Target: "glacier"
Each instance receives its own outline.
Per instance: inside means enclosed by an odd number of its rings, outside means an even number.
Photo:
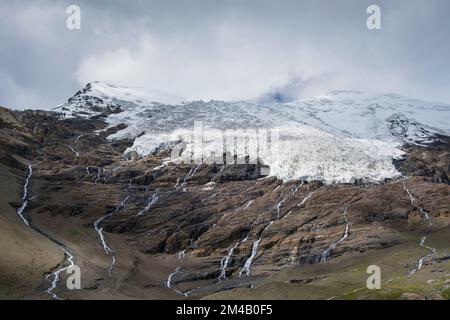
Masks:
[[[192,152],[194,121],[201,121],[208,130],[203,139],[203,149],[208,152],[222,150],[217,144],[221,144],[225,130],[277,130],[287,139],[281,139],[277,153],[263,151],[258,154],[259,161],[270,167],[270,175],[285,180],[321,180],[327,183],[347,183],[359,180],[374,182],[401,176],[393,164],[393,159],[400,159],[404,154],[400,146],[407,144],[426,146],[439,139],[439,135],[450,136],[450,105],[407,98],[396,94],[374,94],[357,91],[334,91],[312,98],[286,103],[274,103],[266,104],[253,101],[186,101],[182,98],[141,88],[120,87],[94,81],[65,103],[54,109],[64,117],[103,117],[110,129],[124,123],[127,127],[109,136],[109,140],[128,139],[135,141],[124,153],[144,157],[165,148],[171,148],[182,143],[183,151],[180,156],[185,157]],[[246,137],[246,149],[257,150],[260,142],[258,137]]]

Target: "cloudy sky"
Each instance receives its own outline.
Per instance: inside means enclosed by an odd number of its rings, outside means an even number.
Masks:
[[[28,1],[0,0],[0,105],[14,107],[49,108],[63,102],[87,82],[97,80],[119,85],[143,86],[175,94],[190,99],[253,99],[278,91],[296,98],[308,97],[334,89],[355,89],[378,92],[394,92],[409,96],[436,101],[450,102],[450,1],[446,0],[233,0],[222,1],[206,0],[153,1],[149,0],[42,0]],[[371,3],[381,6],[382,30],[368,30],[366,9]],[[67,30],[66,25],[66,8],[74,3],[81,8],[81,30]]]

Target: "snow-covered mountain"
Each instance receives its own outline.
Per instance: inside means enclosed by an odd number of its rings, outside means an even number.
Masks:
[[[357,178],[373,181],[399,176],[392,162],[393,158],[401,157],[403,153],[399,148],[404,143],[423,145],[430,144],[441,135],[450,135],[450,105],[405,98],[394,94],[370,94],[354,91],[336,91],[310,99],[287,103],[263,104],[250,101],[235,101],[231,102],[217,101],[199,101],[187,102],[180,98],[140,88],[121,87],[95,82],[88,85],[65,103],[54,109],[67,117],[103,117],[111,127],[124,123],[126,128],[109,137],[111,139],[135,138],[133,146],[126,151],[145,156],[166,145],[182,141],[186,144],[182,156],[190,156],[192,151],[192,129],[195,121],[201,121],[204,128],[218,129],[222,131],[204,131],[203,146],[204,151],[218,151],[223,142],[223,130],[279,130],[281,135],[278,154],[260,149],[261,138],[256,136],[246,137],[246,150],[260,150],[257,157],[271,168],[271,174],[285,180],[298,179],[319,179],[328,182],[350,182]]]
[[[175,96],[156,90],[151,90],[141,87],[133,87],[117,86],[97,81],[86,84],[86,87],[79,91],[66,102],[54,108],[54,111],[60,112],[66,117],[91,117],[104,115],[105,116],[113,113],[117,113],[154,105],[169,104],[179,104],[183,102],[183,98]]]

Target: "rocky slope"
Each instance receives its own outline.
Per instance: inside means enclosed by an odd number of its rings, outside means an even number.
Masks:
[[[178,164],[168,161],[171,153],[170,144],[145,155],[129,153],[136,144],[135,135],[129,132],[133,125],[127,117],[115,118],[127,110],[144,109],[153,114],[163,104],[149,100],[140,106],[135,98],[132,105],[123,100],[90,95],[92,88],[87,87],[55,112],[13,111],[1,109],[0,163],[2,172],[1,231],[0,245],[4,248],[0,263],[0,297],[52,299],[133,298],[141,299],[256,298],[320,299],[425,298],[449,298],[450,188],[449,184],[450,140],[442,131],[421,124],[418,132],[431,139],[411,142],[412,127],[400,121],[405,129],[392,131],[409,138],[399,147],[405,156],[391,161],[400,175],[376,181],[353,179],[351,183],[327,183],[309,178],[284,180],[264,174],[265,164]],[[382,267],[383,290],[365,290],[366,269],[371,263]],[[62,270],[73,262],[82,269],[82,290],[68,290],[65,286],[66,274]],[[26,200],[23,216],[25,223],[17,213]],[[27,177],[29,193],[23,197]],[[141,120],[141,112],[131,111]]]

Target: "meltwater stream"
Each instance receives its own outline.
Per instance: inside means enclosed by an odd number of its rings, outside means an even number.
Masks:
[[[329,256],[332,251],[334,251],[338,244],[339,244],[348,238],[349,232],[349,225],[348,220],[346,215],[347,213],[348,207],[345,207],[343,213],[343,217],[345,221],[345,229],[342,238],[337,241],[333,243],[321,254],[317,257],[317,262],[320,263],[325,263]]]
[[[179,179],[178,180],[175,186],[175,189],[179,190],[183,190],[186,186],[188,182],[188,180],[192,178],[196,173],[200,167],[202,165],[200,164],[197,165],[192,167],[189,172],[185,177],[181,183],[181,178]]]
[[[246,276],[250,276],[252,263],[258,251],[259,245],[262,239],[263,235],[263,233],[273,225],[274,221],[270,221],[270,222],[262,231],[260,235],[259,239],[254,242],[252,248],[252,252],[250,256],[246,261],[243,268],[242,269],[239,274],[239,277],[241,277],[245,274]]]
[[[143,209],[136,215],[141,216],[147,214],[152,207],[158,202],[160,194],[160,190],[159,188],[155,190],[144,209]]]
[[[233,254],[235,249],[242,243],[240,242],[244,242],[247,240],[248,236],[242,240],[241,240],[235,243],[235,245],[228,251],[227,255],[222,258],[221,263],[221,272],[218,278],[218,280],[222,280],[227,278],[226,274],[226,270],[228,266],[229,261]]]
[[[113,269],[116,263],[115,253],[114,252],[107,242],[103,233],[103,227],[100,226],[101,222],[117,213],[124,208],[126,203],[128,200],[130,196],[126,196],[122,201],[116,209],[112,212],[102,217],[94,222],[94,227],[99,236],[100,242],[101,243],[106,254],[107,255],[111,255],[112,257],[112,261],[108,271],[109,277],[110,275],[111,278]]]
[[[263,237],[264,232],[268,230],[272,226],[275,221],[280,219],[282,205],[286,202],[289,197],[297,193],[299,189],[304,185],[302,181],[299,186],[291,187],[289,191],[285,194],[281,201],[278,202],[275,207],[276,211],[276,218],[271,220],[269,223],[262,231],[259,238],[253,243],[251,255],[249,256],[239,274],[239,277],[246,276],[250,276],[251,272],[251,268],[258,251],[260,243]],[[261,213],[256,219],[252,225],[252,229],[261,215]],[[280,184],[273,192],[276,192],[281,186]]]
[[[51,281],[50,286],[46,291],[49,294],[55,299],[62,300],[54,291],[57,287],[60,279],[60,274],[65,271],[70,267],[74,265],[74,257],[65,246],[64,244],[53,238],[33,225],[25,218],[24,213],[28,205],[30,192],[29,189],[30,182],[33,175],[32,165],[30,164],[28,167],[28,171],[26,179],[23,188],[22,202],[21,206],[17,210],[17,214],[26,225],[40,234],[44,236],[54,243],[59,246],[64,253],[69,266],[62,267],[47,276],[46,279],[47,281]]]
[[[168,278],[166,282],[166,287],[172,290],[176,293],[183,296],[188,297],[195,289],[190,290],[186,292],[183,292],[176,288],[173,282],[173,277],[178,274],[182,272],[182,268],[181,263],[182,260],[186,259],[186,250],[183,250],[178,253],[177,257],[180,264],[176,267],[175,271],[170,274],[169,274]]]
[[[73,255],[65,248],[61,246],[60,248],[63,250],[69,264],[68,266],[63,267],[52,273],[47,276],[46,278],[49,282],[53,276],[53,280],[51,280],[51,284],[49,288],[45,291],[49,294],[55,299],[58,300],[62,300],[54,291],[57,287],[58,283],[60,279],[60,274],[65,271],[69,269],[70,267],[74,266],[74,261],[75,259]]]
[[[23,188],[22,202],[21,206],[17,209],[17,213],[24,223],[28,226],[30,226],[30,224],[24,215],[24,212],[28,205],[29,195],[28,187],[29,187],[30,180],[33,174],[33,171],[31,163],[28,167],[28,172]]]
[[[289,197],[290,196],[294,194],[303,186],[303,182],[300,182],[302,183],[298,186],[294,188],[291,188],[289,192],[285,195],[281,201],[277,203],[276,207],[277,213],[277,219],[281,218],[280,217],[280,213],[282,205],[286,202]]]
[[[75,149],[75,148],[69,145],[66,146],[74,153],[76,157],[79,157],[80,155],[78,151],[76,150]]]
[[[413,275],[423,267],[423,263],[428,259],[436,254],[437,250],[436,249],[425,244],[428,236],[431,232],[432,226],[432,219],[429,213],[420,206],[418,205],[418,201],[406,186],[405,182],[403,180],[402,184],[404,189],[407,193],[410,199],[411,204],[417,209],[419,210],[421,216],[427,224],[427,229],[425,233],[421,238],[420,243],[419,241],[419,246],[427,249],[430,253],[422,257],[416,262],[416,266],[409,272],[409,276]]]
[[[345,222],[345,228],[343,234],[343,235],[338,241],[334,242],[324,251],[319,255],[318,255],[316,259],[316,263],[325,263],[331,254],[341,242],[345,241],[349,236],[350,225],[347,216],[347,212],[349,208],[350,207],[361,200],[365,198],[368,192],[366,191],[360,198],[350,204],[346,207],[344,207],[343,212],[342,214]]]
[[[234,252],[239,246],[241,244],[247,241],[249,236],[248,233],[245,238],[240,240],[236,242],[234,246],[230,248],[226,256],[225,256],[221,259],[220,274],[218,278],[219,281],[226,279],[227,277],[226,271],[230,260]],[[244,213],[247,210],[254,201],[255,200],[251,200],[245,205],[244,209]],[[224,218],[222,216],[221,220]],[[221,221],[219,220],[218,224]]]

